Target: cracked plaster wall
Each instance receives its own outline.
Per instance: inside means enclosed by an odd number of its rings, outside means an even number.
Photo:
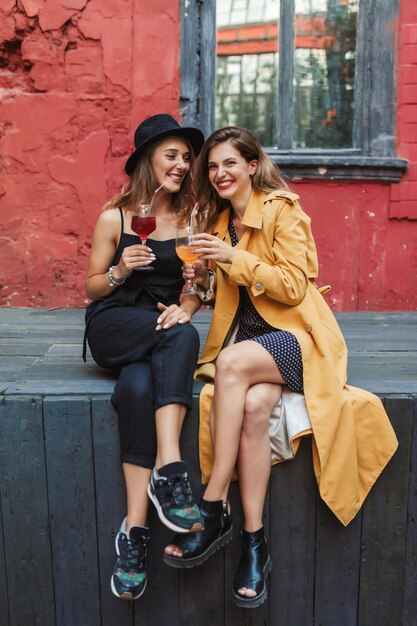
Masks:
[[[169,0],[2,0],[0,8],[0,211],[2,228],[0,238],[0,306],[85,306],[83,283],[92,231],[103,202],[119,190],[125,180],[123,170],[124,162],[132,147],[134,129],[140,120],[157,111],[166,111],[178,116],[179,82],[179,4]]]
[[[0,236],[0,306],[84,306],[83,282],[92,230],[103,202],[117,192],[124,180],[123,163],[131,148],[133,131],[138,121],[158,110],[178,114],[179,90],[179,1],[169,0],[1,0],[0,9],[0,209],[2,229]],[[334,310],[414,310],[417,306],[415,276],[417,271],[416,200],[417,196],[416,141],[417,103],[415,87],[417,83],[417,8],[402,0],[398,72],[398,154],[409,159],[409,170],[400,185],[365,183],[302,181],[291,186],[300,195],[305,209],[311,215],[320,259],[320,282],[333,284],[327,300]]]

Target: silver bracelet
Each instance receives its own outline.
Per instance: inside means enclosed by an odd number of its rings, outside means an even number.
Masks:
[[[108,271],[109,283],[109,284],[111,287],[118,286],[122,285],[125,281],[127,279],[122,279],[121,281],[117,281],[113,276],[113,270],[115,266],[111,266]]]

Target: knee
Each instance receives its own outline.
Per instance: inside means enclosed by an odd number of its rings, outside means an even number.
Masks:
[[[269,420],[271,409],[270,404],[261,394],[250,388],[246,396],[244,411],[244,416],[242,428],[242,433],[247,436],[255,436],[264,434],[268,430]]]
[[[238,358],[234,355],[233,350],[226,348],[221,351],[216,361],[216,372],[215,385],[229,383],[234,379],[238,379],[242,381],[242,365]]]
[[[167,338],[178,346],[178,349],[197,353],[198,354],[200,346],[200,340],[198,332],[192,324],[187,323],[185,324],[177,324],[171,327],[167,333]]]
[[[133,379],[132,377],[120,378],[115,387],[112,399],[112,403],[116,409],[121,408],[130,407],[132,408],[143,407],[153,402],[153,386],[149,380],[145,377],[139,375]]]

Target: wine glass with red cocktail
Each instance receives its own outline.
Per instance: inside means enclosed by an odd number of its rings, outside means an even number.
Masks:
[[[142,244],[146,245],[148,236],[156,229],[156,220],[152,205],[148,204],[149,205],[139,205],[136,213],[132,217],[131,224],[131,228],[140,238]],[[154,268],[148,265],[149,266],[135,268],[136,271],[140,271],[153,270]]]

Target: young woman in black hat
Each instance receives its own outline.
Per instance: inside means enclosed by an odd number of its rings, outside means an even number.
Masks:
[[[116,537],[117,558],[111,581],[112,592],[121,599],[136,599],[144,592],[146,585],[146,556],[150,533],[147,524],[148,494],[155,505],[162,523],[182,534],[203,529],[200,512],[193,498],[187,476],[187,465],[180,458],[179,439],[184,417],[192,402],[192,381],[199,350],[198,332],[188,323],[199,306],[199,299],[195,296],[180,296],[184,283],[181,270],[182,264],[175,251],[176,227],[188,219],[193,203],[192,172],[193,162],[205,139],[198,129],[181,127],[169,114],[158,114],[144,120],[135,131],[135,149],[124,165],[129,181],[119,194],[106,204],[95,227],[85,286],[87,295],[92,301],[86,311],[86,338],[94,359],[100,366],[120,372],[112,400],[118,414],[122,461],[127,493],[127,514]],[[139,205],[152,203],[157,226],[144,245],[131,228],[131,220]],[[153,271],[135,271],[151,266]]]

